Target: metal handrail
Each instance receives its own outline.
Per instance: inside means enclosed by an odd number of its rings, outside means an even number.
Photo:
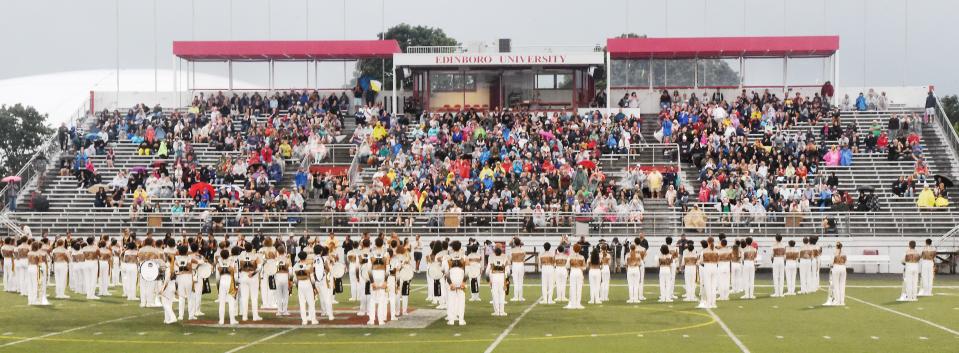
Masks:
[[[355,147],[356,149],[353,153],[353,158],[349,168],[347,174],[349,181],[351,187],[355,187],[359,179],[359,162],[360,164],[359,156],[360,158],[359,150],[364,146],[368,146],[369,142],[364,140],[363,144]]]
[[[460,53],[468,51],[464,47],[458,45],[454,46],[410,46],[406,48],[406,53],[415,54],[431,54],[454,53]]]
[[[945,134],[945,139],[951,148],[950,149],[953,154],[953,160],[955,161],[959,160],[959,134],[957,134],[943,108],[942,109],[942,104],[938,96],[934,94],[936,102],[936,112],[935,116],[937,121]]]

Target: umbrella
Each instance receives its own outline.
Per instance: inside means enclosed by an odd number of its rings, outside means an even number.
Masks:
[[[164,166],[168,163],[167,162],[163,160],[156,160],[152,165],[153,167],[157,167]]]
[[[875,190],[876,189],[872,186],[866,185],[862,186],[861,186],[857,189],[861,192],[871,192]]]
[[[949,178],[945,176],[941,175],[935,175],[934,178],[935,179],[937,183],[943,183],[946,187],[950,187],[954,186],[954,185],[953,181]]]
[[[0,180],[1,181],[6,183],[19,182],[21,181],[21,177],[19,176],[11,175],[13,176],[8,176],[1,179]]]
[[[87,189],[88,193],[95,194],[100,190],[98,189],[102,188],[107,191],[111,191],[112,187],[106,184],[94,184]]]
[[[146,171],[146,167],[140,166],[136,166],[138,167],[134,167],[129,170],[132,173],[143,173]]]
[[[554,134],[548,131],[544,130],[540,130],[539,134],[540,134],[541,137],[547,140],[551,140],[555,138]]]
[[[196,195],[201,194],[203,190],[208,191],[211,199],[215,197],[216,192],[214,188],[211,184],[203,182],[199,182],[192,185],[189,190],[190,197],[195,197]]]
[[[99,139],[99,135],[96,133],[90,133],[85,136],[85,139],[90,140],[94,140]]]
[[[596,163],[590,160],[583,160],[578,163],[578,165],[582,166],[587,169],[595,169],[596,167]]]

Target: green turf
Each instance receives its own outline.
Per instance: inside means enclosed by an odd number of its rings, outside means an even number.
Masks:
[[[0,345],[30,338],[34,340],[7,347],[0,347],[0,351],[38,352],[225,352],[282,333],[246,348],[242,352],[482,352],[524,312],[529,311],[496,347],[495,352],[603,352],[624,351],[675,352],[736,352],[741,350],[707,311],[695,309],[695,303],[656,303],[658,288],[648,279],[645,295],[649,300],[640,304],[625,304],[626,290],[624,278],[614,278],[609,302],[574,311],[562,309],[560,304],[532,306],[540,292],[534,276],[527,279],[526,302],[507,304],[508,317],[490,316],[489,293],[484,291],[482,302],[467,302],[466,327],[450,326],[440,319],[425,329],[311,328],[282,329],[214,328],[162,324],[162,312],[158,309],[143,309],[116,296],[92,302],[81,299],[54,300],[50,307],[28,307],[24,297],[0,292]],[[720,302],[714,312],[751,352],[951,352],[959,351],[959,336],[952,333],[959,329],[959,278],[938,277],[936,296],[913,303],[897,303],[899,282],[888,277],[850,279],[846,307],[823,307],[825,292],[784,298],[768,298],[769,287],[757,287],[759,299]],[[207,296],[203,308],[207,319],[215,319],[217,310],[211,296]],[[424,293],[420,286],[411,298],[411,306],[425,306]],[[913,316],[909,318],[868,305],[855,298]],[[340,308],[348,308],[347,293],[338,297]],[[947,329],[936,328],[916,319],[928,320]],[[890,286],[894,288],[857,288],[853,286]],[[676,287],[682,292],[680,280]]]

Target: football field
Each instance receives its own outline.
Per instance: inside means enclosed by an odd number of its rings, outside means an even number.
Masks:
[[[564,310],[561,304],[536,304],[541,292],[536,275],[527,275],[525,302],[508,302],[506,317],[491,317],[488,288],[484,285],[481,302],[467,302],[466,326],[448,326],[443,317],[426,323],[424,328],[375,328],[359,324],[334,327],[299,326],[295,293],[290,302],[292,319],[277,319],[272,312],[261,313],[267,324],[256,327],[212,327],[202,323],[217,319],[217,307],[212,294],[204,297],[202,322],[163,325],[161,308],[144,309],[119,297],[120,288],[112,288],[113,296],[90,302],[71,292],[72,299],[52,301],[51,307],[26,306],[26,297],[0,292],[0,351],[21,352],[394,352],[629,352],[633,351],[670,352],[959,352],[959,277],[938,276],[934,297],[920,298],[919,302],[899,303],[900,283],[895,276],[850,276],[845,307],[823,307],[828,276],[823,274],[823,289],[819,293],[771,299],[768,274],[757,281],[757,299],[720,301],[717,309],[706,311],[686,302],[657,303],[658,289],[655,274],[646,276],[645,302],[626,305],[625,277],[614,275],[609,301],[601,305],[585,304],[586,310]],[[338,295],[337,316],[353,317],[353,323],[366,321],[354,317],[356,308],[345,293]],[[427,311],[422,277],[416,278],[410,306]],[[677,282],[677,295],[682,295],[682,278]],[[585,285],[584,298],[590,293]]]

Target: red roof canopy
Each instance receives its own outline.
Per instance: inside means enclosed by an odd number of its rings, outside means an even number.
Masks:
[[[839,36],[783,36],[781,37],[714,37],[692,38],[611,38],[607,40],[607,47],[612,59],[665,58],[706,58],[737,57],[741,56],[752,57],[816,56],[820,57],[833,55],[839,49]]]
[[[349,60],[375,58],[390,59],[393,54],[401,51],[397,41],[393,40],[324,40],[320,41],[173,41],[173,53],[178,57],[190,60],[342,60]]]

